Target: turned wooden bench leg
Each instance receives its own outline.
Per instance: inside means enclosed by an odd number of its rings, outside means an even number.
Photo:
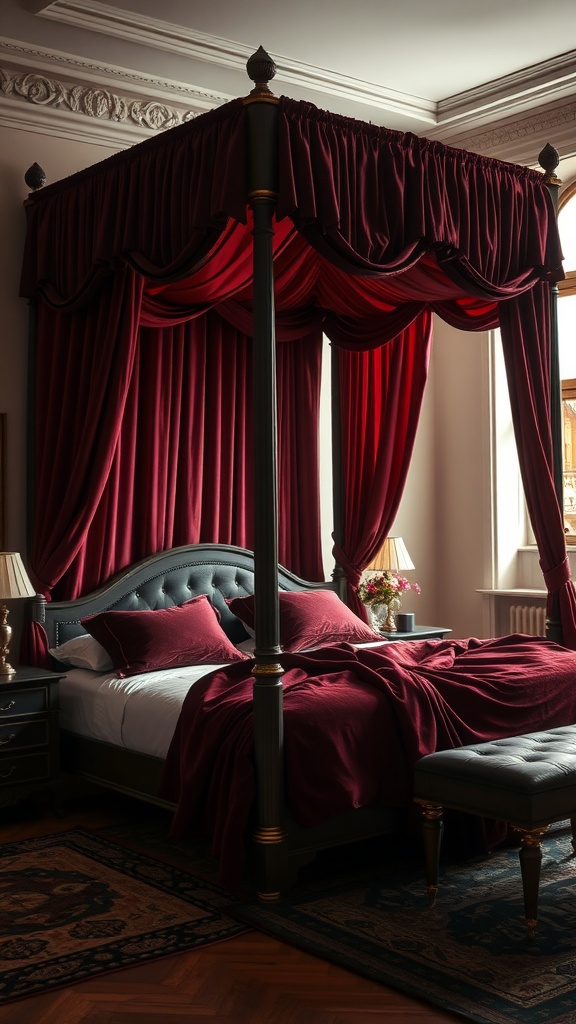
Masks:
[[[529,829],[515,828],[521,838],[520,861],[523,890],[526,925],[529,938],[534,939],[537,925],[537,912],[541,863],[542,859],[541,840],[548,828]]]
[[[443,829],[443,809],[440,805],[425,803],[422,805],[423,821],[423,836],[426,864],[426,874],[428,901],[431,906],[434,904],[438,888],[440,852]]]

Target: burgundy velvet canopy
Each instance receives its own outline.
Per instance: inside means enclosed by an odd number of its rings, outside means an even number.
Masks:
[[[252,242],[254,204],[250,200],[246,103],[239,99],[30,196],[21,295],[38,299],[35,463],[36,513],[30,558],[37,585],[46,595],[75,598],[134,559],[176,544],[210,540],[257,547],[252,515],[253,467],[248,438],[260,428],[248,385],[254,322]],[[564,275],[553,205],[542,174],[416,137],[357,122],[284,98],[277,101],[277,189],[272,240],[278,397],[279,559],[299,575],[321,579],[317,444],[321,336],[326,333],[336,351],[342,493],[334,553],[352,588],[389,531],[399,504],[414,443],[430,353],[432,312],[461,330],[501,329],[523,480],[549,598],[559,610],[566,645],[576,647],[576,601],[566,555],[562,511],[555,493],[550,400],[550,285]]]

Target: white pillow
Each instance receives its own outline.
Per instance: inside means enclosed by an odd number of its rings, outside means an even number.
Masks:
[[[113,663],[108,653],[104,648],[95,638],[88,634],[83,634],[68,641],[54,648],[49,649],[49,653],[58,661],[76,667],[101,672],[113,670]]]

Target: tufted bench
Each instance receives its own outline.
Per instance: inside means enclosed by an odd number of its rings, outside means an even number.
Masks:
[[[537,909],[541,859],[541,839],[550,823],[570,818],[572,826],[572,846],[576,851],[576,725],[563,727],[441,751],[425,756],[416,763],[414,773],[414,798],[422,807],[427,883],[429,902],[434,903],[438,886],[439,860],[442,831],[442,811],[445,807],[505,822],[521,835],[520,861],[526,921],[529,937],[534,938],[537,922]]]

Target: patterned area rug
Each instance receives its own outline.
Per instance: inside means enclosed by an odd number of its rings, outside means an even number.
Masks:
[[[154,859],[96,833],[77,829],[63,833],[0,846],[0,1002],[74,983],[93,976],[230,938],[247,930],[230,916],[231,897],[209,881],[202,881],[173,864]]]
[[[567,830],[545,838],[537,937],[531,942],[525,932],[518,850],[510,848],[489,857],[444,869],[436,906],[428,908],[422,866],[393,871],[349,872],[319,884],[317,879],[293,891],[282,903],[268,905],[244,904],[233,912],[241,921],[311,953],[480,1024],[573,1024],[576,1020],[576,864]]]

